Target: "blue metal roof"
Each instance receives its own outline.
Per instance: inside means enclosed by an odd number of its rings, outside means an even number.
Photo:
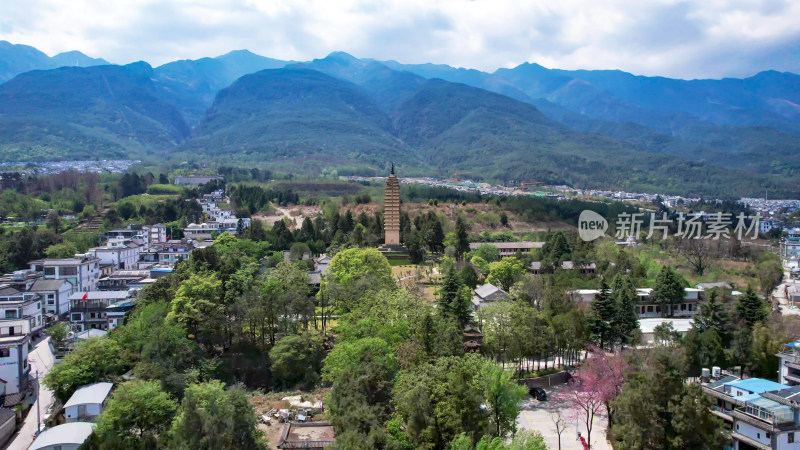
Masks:
[[[725,385],[748,391],[754,393],[759,394],[764,392],[785,389],[786,386],[776,382],[759,378],[749,378],[725,383]]]

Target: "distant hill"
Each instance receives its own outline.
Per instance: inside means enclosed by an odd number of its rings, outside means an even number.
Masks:
[[[0,160],[42,159],[88,159],[132,156],[169,149],[181,142],[189,134],[189,129],[178,111],[159,97],[157,89],[151,80],[154,71],[144,62],[124,66],[66,67],[52,70],[27,72],[0,86]]]
[[[359,86],[368,95],[388,114],[392,114],[396,112],[400,105],[406,98],[417,90],[419,86],[425,82],[425,78],[408,72],[395,71],[385,65],[375,61],[358,59],[344,52],[335,52],[322,59],[316,59],[307,63],[299,63],[289,67],[296,68],[307,68],[322,72],[334,77],[351,82]]]
[[[179,109],[190,126],[196,125],[203,117],[208,107],[212,104],[217,93],[221,90],[229,86],[240,77],[266,69],[281,68],[292,62],[278,60],[257,55],[245,50],[238,50],[213,58],[204,58],[196,60],[182,60],[168,63],[158,67],[154,70],[154,77],[157,84],[167,98]]]
[[[10,43],[6,41],[0,41],[0,83],[5,82],[22,73],[39,69],[51,69],[66,66],[88,67],[98,65],[108,65],[107,60],[91,58],[78,51],[73,51],[59,54],[51,57],[33,47]]]
[[[273,69],[242,77],[228,88],[221,91],[205,117],[195,130],[193,138],[180,149],[194,154],[202,153],[239,161],[266,160],[304,172],[338,165],[357,164],[370,166],[392,160],[402,160],[421,165],[411,149],[393,135],[390,119],[376,104],[355,85],[319,72],[306,69]]]
[[[679,157],[642,152],[636,146],[600,135],[575,132],[549,119],[533,106],[484,90],[438,80],[429,80],[402,106],[395,120],[399,137],[419,148],[423,158],[439,169],[472,171],[471,177],[484,180],[524,180],[587,187],[603,186],[636,191],[678,192],[707,195],[722,186],[729,193],[756,192],[762,184],[777,185],[786,193],[797,189],[797,183],[786,180],[779,181],[759,175],[748,175],[741,171],[716,167],[708,163],[697,163]]]

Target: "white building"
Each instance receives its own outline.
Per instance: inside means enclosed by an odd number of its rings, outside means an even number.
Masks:
[[[34,282],[29,291],[38,293],[43,297],[45,314],[51,315],[55,317],[61,317],[66,315],[69,311],[70,306],[69,297],[73,291],[73,286],[68,280],[47,280],[41,279]]]
[[[29,450],[77,450],[89,437],[92,433],[95,425],[93,423],[79,422],[73,422],[60,425],[47,429],[37,436]]]
[[[106,382],[101,382],[83,386],[77,389],[64,405],[66,422],[89,422],[94,420],[103,410],[114,383]]]
[[[489,304],[498,301],[508,300],[508,294],[501,289],[487,282],[485,285],[479,286],[474,290],[474,294],[472,298],[472,303],[475,311],[477,311]]]
[[[48,259],[41,261],[35,261],[31,263],[31,269],[39,272],[43,272],[43,279],[61,279],[69,281],[73,286],[74,292],[84,292],[96,290],[98,281],[100,277],[100,260],[87,254],[78,254],[74,258],[56,259]]]
[[[143,247],[131,241],[124,243],[114,243],[110,241],[105,247],[97,247],[89,249],[88,253],[93,257],[99,259],[101,264],[109,264],[113,266],[114,270],[122,270],[135,268],[138,262],[139,254]]]
[[[109,330],[108,307],[129,299],[133,296],[131,291],[94,291],[84,293],[79,292],[75,293],[70,296],[70,324],[72,330],[78,332],[90,329]]]

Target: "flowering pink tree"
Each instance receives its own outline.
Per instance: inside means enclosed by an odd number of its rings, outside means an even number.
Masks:
[[[612,420],[611,402],[619,392],[620,388],[624,381],[624,375],[628,368],[628,364],[623,355],[619,353],[609,354],[594,348],[591,356],[583,362],[577,374],[570,383],[569,387],[559,395],[556,400],[566,403],[569,407],[573,418],[584,421],[587,431],[587,443],[591,447],[591,434],[594,417],[604,409],[608,414],[610,428]]]

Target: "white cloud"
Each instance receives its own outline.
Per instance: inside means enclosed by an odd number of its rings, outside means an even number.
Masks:
[[[242,47],[266,56],[283,59],[306,60],[340,50],[359,56],[413,63],[434,62],[491,71],[499,67],[510,67],[526,61],[563,69],[620,69],[639,74],[683,77],[745,76],[770,68],[800,72],[800,2],[789,0],[746,0],[646,1],[632,0],[576,1],[447,0],[436,2],[417,0],[286,0],[191,0],[158,1],[152,0],[70,0],[6,0],[0,3],[0,39],[32,45],[50,54],[75,49],[119,63],[144,60],[156,65],[178,59],[214,56]]]

